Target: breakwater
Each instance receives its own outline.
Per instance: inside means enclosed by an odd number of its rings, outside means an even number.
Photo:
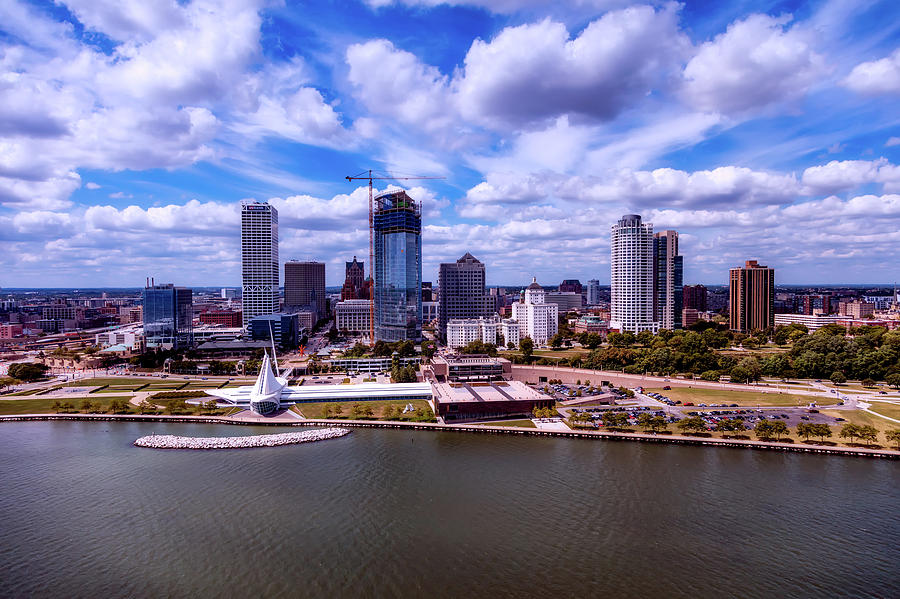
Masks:
[[[271,447],[317,441],[340,437],[349,434],[350,430],[339,428],[329,428],[306,431],[265,435],[230,437],[189,437],[169,435],[150,435],[139,438],[134,442],[135,446],[159,449],[190,449],[199,450]]]

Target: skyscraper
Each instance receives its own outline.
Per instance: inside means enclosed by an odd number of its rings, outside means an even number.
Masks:
[[[671,330],[682,328],[683,290],[683,257],[679,254],[678,241],[678,232],[671,230],[665,230],[654,235],[653,244],[654,286],[654,318],[659,324],[660,328]]]
[[[279,309],[279,276],[278,229],[278,212],[274,207],[264,202],[246,200],[242,202],[241,223],[242,255],[242,285],[243,325],[246,330],[250,320],[256,316],[276,313]]]
[[[746,333],[759,329],[765,329],[774,325],[774,269],[758,264],[756,260],[745,261],[745,266],[730,269],[730,287],[729,291],[730,309],[730,328],[735,331]]]
[[[659,328],[659,323],[654,317],[654,267],[653,263],[654,251],[654,241],[651,223],[642,223],[640,215],[629,214],[624,216],[611,229],[611,310],[610,329],[622,331],[638,332],[648,330],[655,333]]]
[[[590,306],[600,304],[600,288],[599,281],[595,279],[592,279],[587,282],[586,289],[586,304]]]
[[[521,338],[530,337],[536,346],[546,345],[551,338],[558,333],[558,305],[554,303],[546,303],[546,293],[533,277],[532,283],[525,289],[523,301],[513,303],[512,308],[513,318],[517,321]]]
[[[485,265],[468,252],[454,263],[441,263],[439,269],[439,285],[440,293],[438,309],[439,315],[439,329],[441,338],[446,341],[448,323],[450,319],[475,319],[489,316],[493,313],[494,301],[485,291]]]
[[[390,342],[404,340],[420,340],[422,316],[421,292],[421,206],[403,190],[392,190],[375,196],[374,219],[374,252],[375,256],[374,285],[375,339]]]
[[[176,287],[172,284],[150,285],[143,289],[142,300],[143,328],[147,347],[168,349],[188,347],[193,344],[192,314],[192,288]]]
[[[369,294],[365,279],[364,267],[364,263],[357,260],[356,256],[354,256],[352,262],[345,262],[345,281],[342,288],[341,297],[343,301],[350,300],[369,299]]]
[[[701,284],[695,285],[687,285],[683,286],[683,307],[694,309],[700,312],[707,312],[707,287]]]
[[[308,310],[316,314],[316,320],[325,318],[327,310],[325,291],[325,264],[321,262],[307,261],[289,261],[284,264],[284,303],[286,308]]]

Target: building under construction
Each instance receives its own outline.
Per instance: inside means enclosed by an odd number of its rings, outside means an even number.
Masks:
[[[389,342],[405,340],[421,341],[422,335],[422,311],[421,288],[422,271],[421,236],[421,206],[403,190],[392,190],[376,195],[373,218],[375,279],[374,306],[375,339]]]

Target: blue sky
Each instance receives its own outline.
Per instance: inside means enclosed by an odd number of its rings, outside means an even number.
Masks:
[[[147,276],[186,285],[239,285],[239,201],[249,198],[271,201],[280,211],[282,257],[326,261],[328,285],[341,284],[343,262],[356,255],[367,261],[366,190],[343,179],[366,169],[446,177],[442,180],[400,182],[424,205],[423,278],[436,279],[437,265],[470,252],[486,263],[489,284],[525,284],[533,275],[547,285],[569,278],[609,280],[609,228],[623,213],[639,213],[656,228],[679,230],[687,283],[725,283],[728,268],[751,258],[775,267],[778,283],[893,283],[900,276],[900,7],[895,0],[796,2],[672,2],[493,0],[384,0],[317,2],[249,0],[75,0],[38,1],[6,0],[0,11],[0,286],[140,286]]]

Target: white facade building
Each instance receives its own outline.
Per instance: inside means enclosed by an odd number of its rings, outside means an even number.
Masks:
[[[520,334],[519,323],[514,319],[504,319],[501,323],[501,333],[504,338],[504,343],[508,346],[511,342],[514,347],[518,347],[521,338]]]
[[[250,320],[256,316],[273,314],[279,312],[279,269],[278,234],[278,211],[272,206],[263,202],[246,200],[242,202],[241,219],[242,283],[242,324],[246,330],[249,325]]]
[[[531,338],[535,346],[544,346],[558,331],[558,305],[554,303],[546,303],[546,295],[542,287],[534,279],[524,293],[524,302],[516,302],[512,304],[512,315],[519,325],[520,338],[527,336]]]
[[[652,223],[642,223],[639,215],[625,215],[612,227],[611,242],[611,308],[610,329],[635,333],[646,330],[656,333],[659,329],[659,322],[654,320],[654,274],[653,255],[654,241]]]
[[[365,332],[370,330],[371,300],[345,300],[337,303],[334,310],[335,314],[336,327],[339,331],[360,332]]]
[[[498,345],[502,335],[504,346],[510,342],[517,346],[520,340],[519,323],[512,319],[502,319],[497,315],[473,319],[449,319],[447,327],[447,344],[449,348],[457,349],[465,346],[474,341]]]

